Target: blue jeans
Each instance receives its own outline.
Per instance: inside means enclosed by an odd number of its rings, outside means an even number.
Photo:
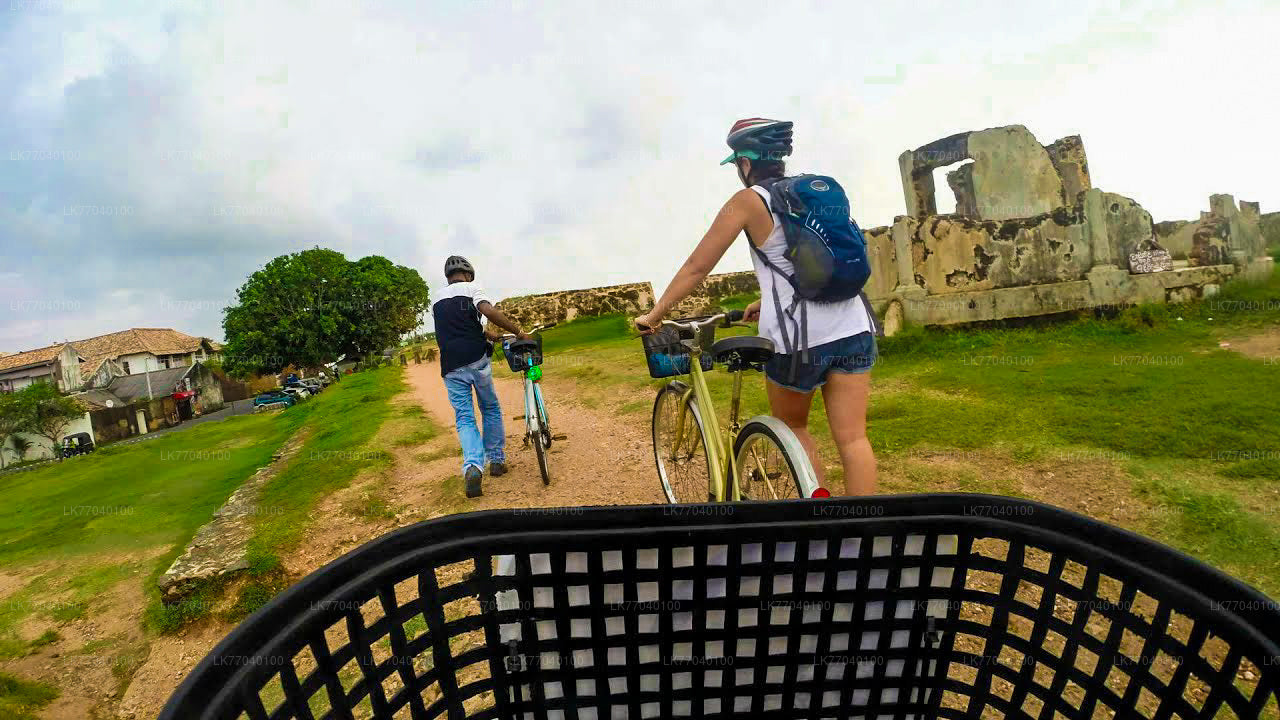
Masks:
[[[468,467],[474,466],[482,470],[486,459],[490,463],[505,463],[504,451],[505,439],[502,414],[493,380],[490,359],[486,356],[475,362],[449,372],[444,379],[450,402],[455,412],[456,427],[463,453],[462,471],[464,476]],[[478,400],[483,421],[483,438],[477,424],[474,405],[472,399],[472,387]]]

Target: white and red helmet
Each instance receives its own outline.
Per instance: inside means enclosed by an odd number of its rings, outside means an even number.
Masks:
[[[727,144],[734,152],[720,164],[734,162],[738,157],[746,157],[753,160],[780,160],[792,153],[792,122],[760,118],[748,118],[737,121],[732,127],[726,139]]]

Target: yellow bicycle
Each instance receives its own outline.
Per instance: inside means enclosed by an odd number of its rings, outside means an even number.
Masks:
[[[672,380],[659,391],[653,408],[652,431],[655,461],[663,491],[669,503],[826,497],[830,494],[819,486],[809,458],[798,438],[780,419],[767,415],[757,415],[741,425],[738,420],[743,372],[750,370],[762,371],[765,362],[775,353],[772,341],[758,336],[733,336],[713,342],[715,327],[744,327],[741,310],[704,317],[663,321],[663,328],[643,339],[651,377],[662,378],[687,374],[690,381]],[[723,434],[704,375],[716,363],[724,364],[734,379],[727,429]]]

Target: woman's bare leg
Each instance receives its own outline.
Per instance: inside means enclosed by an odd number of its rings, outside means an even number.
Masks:
[[[830,372],[822,391],[831,433],[839,451],[844,469],[845,487],[848,495],[870,495],[876,491],[877,483],[876,461],[866,433],[866,415],[870,386],[870,373],[855,374]]]
[[[800,441],[809,456],[818,484],[822,485],[824,478],[823,466],[820,460],[816,443],[809,432],[807,424],[813,396],[813,392],[801,393],[781,387],[770,380],[766,380],[767,393],[772,415],[783,421],[794,433]]]

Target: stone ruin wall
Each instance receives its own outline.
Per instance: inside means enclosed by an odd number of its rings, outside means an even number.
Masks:
[[[582,317],[592,317],[620,313],[634,316],[648,311],[653,306],[654,294],[651,282],[642,282],[524,296],[504,299],[496,306],[524,327],[549,323],[563,323]]]
[[[724,298],[747,294],[760,294],[759,285],[753,270],[710,275],[686,298],[668,313],[668,317],[675,318],[709,314],[720,311],[719,301]]]
[[[1033,315],[1108,304],[1191,299],[1216,290],[1218,282],[1239,272],[1255,277],[1270,272],[1270,258],[1265,256],[1267,219],[1253,202],[1236,203],[1230,195],[1214,195],[1198,221],[1155,223],[1136,200],[1093,188],[1081,137],[1069,136],[1042,147],[1025,127],[1015,125],[953,135],[901,153],[899,164],[908,215],[896,218],[893,226],[866,231],[875,272],[867,291],[878,311],[928,325]],[[1175,258],[1174,272],[1132,276],[1127,258],[1154,236]],[[937,214],[933,171],[970,159],[945,176],[956,197],[955,214]],[[885,231],[892,242],[884,246]],[[952,296],[960,302],[942,302]]]
[[[1260,215],[1260,229],[1266,246],[1273,249],[1280,248],[1280,211]]]

